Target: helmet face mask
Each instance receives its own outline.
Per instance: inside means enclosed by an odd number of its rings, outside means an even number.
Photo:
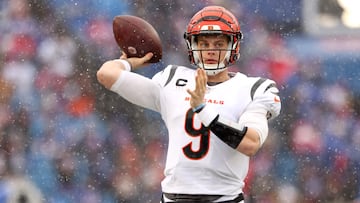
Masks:
[[[192,64],[205,69],[208,75],[214,75],[226,69],[227,66],[234,64],[239,57],[240,41],[242,39],[242,35],[240,31],[240,27],[238,22],[231,12],[222,7],[216,6],[208,6],[198,12],[191,20],[187,27],[187,30],[184,35],[188,49],[189,60]],[[197,38],[203,35],[207,36],[220,35],[224,35],[228,37],[228,44],[227,48],[223,49],[215,49],[212,51],[219,51],[219,59],[217,64],[206,64],[202,59],[202,55],[203,51],[210,51],[207,49],[198,48],[197,42]],[[220,62],[220,54],[226,52],[224,58]]]
[[[231,53],[231,47],[232,43],[231,43],[229,38],[227,35],[219,34],[204,34],[206,35],[199,34],[201,35],[196,35],[192,36],[191,44],[192,46],[191,48],[194,60],[194,64],[195,64],[199,67],[205,69],[208,75],[215,75],[220,72],[224,70],[228,65],[228,63]],[[200,38],[204,39],[205,43],[207,43],[207,39],[219,39],[222,43],[226,42],[226,47],[208,48],[204,48],[204,46],[199,46],[199,42],[198,42]],[[207,63],[204,59],[207,52],[212,52],[217,62],[218,63]],[[226,39],[224,42],[224,38]],[[218,45],[213,45],[216,46]]]

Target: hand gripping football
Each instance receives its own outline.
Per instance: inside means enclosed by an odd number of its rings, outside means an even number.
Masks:
[[[150,52],[154,54],[148,63],[156,63],[160,61],[162,57],[162,46],[159,35],[152,25],[143,19],[135,16],[127,15],[118,15],[113,20],[113,31],[115,39],[121,50],[125,52],[128,58],[133,57],[142,57],[146,54]]]

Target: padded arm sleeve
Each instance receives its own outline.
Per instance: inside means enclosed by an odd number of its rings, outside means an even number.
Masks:
[[[246,126],[249,128],[253,129],[258,133],[260,141],[260,145],[262,145],[265,141],[268,135],[268,121],[266,118],[266,110],[262,109],[254,108],[250,108],[245,111],[241,116],[239,121],[240,125]]]

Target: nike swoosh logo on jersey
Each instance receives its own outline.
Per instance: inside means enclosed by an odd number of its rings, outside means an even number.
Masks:
[[[275,102],[280,102],[281,101],[279,97],[277,96],[275,96],[274,99]]]

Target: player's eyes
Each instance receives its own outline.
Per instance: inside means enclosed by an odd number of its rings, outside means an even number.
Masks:
[[[214,46],[217,48],[221,48],[224,47],[224,44],[222,43],[218,43]]]
[[[216,43],[212,45],[213,48],[224,48],[226,47],[226,43],[220,42],[218,43]],[[209,43],[203,43],[199,42],[198,45],[199,48],[210,48],[211,46]]]
[[[209,47],[209,44],[207,43],[203,43],[201,42],[197,45],[201,48],[205,48]]]

